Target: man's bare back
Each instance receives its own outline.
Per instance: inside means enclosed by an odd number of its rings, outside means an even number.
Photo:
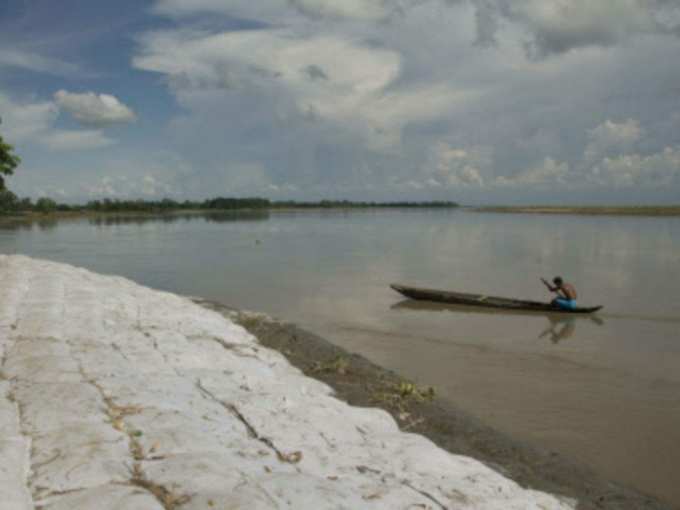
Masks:
[[[551,302],[554,305],[563,308],[573,308],[576,304],[575,302],[578,296],[575,288],[571,283],[564,282],[562,278],[558,276],[553,279],[554,286],[547,282],[545,279],[541,278],[542,281],[551,292],[557,293],[557,298]]]
[[[562,294],[566,299],[577,299],[577,294],[576,290],[572,284],[565,282],[564,281],[558,290],[558,294]]]

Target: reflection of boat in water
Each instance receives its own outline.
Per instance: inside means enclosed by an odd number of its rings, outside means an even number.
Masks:
[[[391,306],[391,309],[399,310],[427,311],[460,313],[471,314],[482,314],[510,316],[543,316],[552,321],[559,322],[580,318],[587,319],[599,325],[604,324],[604,320],[600,317],[596,315],[571,315],[555,314],[553,310],[543,311],[539,311],[516,309],[508,309],[485,307],[470,305],[448,304],[421,300],[405,299]]]
[[[554,344],[571,337],[575,333],[576,323],[586,320],[599,326],[604,325],[604,320],[596,315],[580,314],[557,314],[550,311],[532,311],[517,309],[504,309],[466,305],[446,304],[428,301],[419,301],[411,299],[407,299],[390,306],[394,310],[400,310],[446,312],[465,314],[473,314],[502,316],[545,317],[548,321],[548,326],[538,335],[539,339],[548,337]]]
[[[419,300],[433,302],[484,308],[530,312],[584,314],[592,313],[600,310],[603,306],[587,307],[579,307],[569,310],[559,308],[551,304],[536,301],[522,300],[474,294],[419,288],[394,284],[390,287],[405,296],[415,300]]]

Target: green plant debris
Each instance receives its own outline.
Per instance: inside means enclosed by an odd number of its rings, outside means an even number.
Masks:
[[[350,363],[348,359],[342,356],[338,356],[331,360],[322,362],[318,361],[312,365],[311,370],[314,373],[336,373],[340,375],[344,375],[348,373]]]
[[[374,401],[388,406],[397,410],[401,413],[405,413],[411,404],[434,400],[436,393],[434,387],[421,387],[414,383],[409,381],[401,381],[398,383],[392,384],[383,389],[373,393],[372,397]]]

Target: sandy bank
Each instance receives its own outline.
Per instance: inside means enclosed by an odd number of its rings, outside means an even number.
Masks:
[[[576,504],[545,493],[525,489],[470,457],[451,455],[420,435],[401,432],[389,413],[376,409],[352,407],[334,397],[330,387],[299,372],[279,353],[261,346],[251,334],[218,313],[204,308],[185,298],[144,288],[122,278],[103,276],[69,266],[17,256],[0,256],[0,482],[1,503],[10,509],[136,509],[381,508],[568,509]]]

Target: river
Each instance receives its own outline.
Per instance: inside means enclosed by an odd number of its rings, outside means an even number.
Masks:
[[[434,386],[439,395],[510,435],[584,462],[608,478],[633,486],[680,507],[680,336],[680,218],[481,213],[464,210],[333,210],[317,211],[151,217],[86,218],[0,226],[0,253],[18,253],[65,262],[105,273],[122,275],[154,288],[216,300],[237,308],[260,311],[294,322],[419,383]],[[388,287],[393,282],[461,291],[544,300],[550,297],[538,278],[559,275],[577,287],[582,305],[602,304],[606,307],[594,317],[563,317],[546,315],[495,313],[407,302]]]

